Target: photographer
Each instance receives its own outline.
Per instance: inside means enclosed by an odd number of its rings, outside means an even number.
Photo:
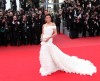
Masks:
[[[21,44],[21,31],[20,22],[18,20],[17,16],[13,16],[12,29],[12,45],[16,46],[20,46]]]
[[[35,44],[39,44],[40,43],[41,31],[41,19],[39,19],[39,14],[36,14],[35,18],[34,19],[34,24],[35,22],[34,26],[34,30],[35,40]]]
[[[3,45],[7,46],[9,43],[9,38],[10,40],[9,35],[9,29],[8,25],[7,16],[4,16],[2,20],[1,27],[1,41],[2,45]]]

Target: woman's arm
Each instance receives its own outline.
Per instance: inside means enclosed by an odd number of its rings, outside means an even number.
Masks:
[[[52,37],[51,35],[48,39],[47,37],[47,40],[44,42],[46,42],[51,38],[55,37],[57,35],[57,31],[55,23],[54,22],[52,26],[54,26],[53,31]]]
[[[53,31],[53,33],[51,37],[48,38],[52,38],[56,36],[57,34],[57,29],[54,28]]]

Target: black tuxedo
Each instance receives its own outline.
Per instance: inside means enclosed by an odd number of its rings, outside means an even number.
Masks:
[[[13,21],[11,24],[11,29],[12,33],[11,31],[12,35],[12,45],[13,45],[17,46],[18,44],[18,46],[21,45],[21,31],[20,22],[16,21]]]
[[[34,29],[35,39],[35,43],[38,44],[40,43],[41,31],[42,31],[41,28],[42,30],[41,25],[41,20],[39,18],[35,18],[34,21],[35,25],[34,23]]]
[[[1,31],[0,35],[2,36],[0,36],[1,40],[1,45],[3,45],[7,46],[9,42],[10,37],[9,32],[8,22],[6,21],[4,22],[2,22],[0,30],[1,30],[0,33]]]
[[[32,44],[32,37],[33,39],[32,34],[31,32],[34,32],[30,29],[32,29],[32,23],[28,21],[22,21],[21,24],[20,23],[22,33],[21,34],[22,38],[22,42],[24,45],[31,44]]]
[[[89,34],[89,36],[94,36],[95,30],[94,25],[94,21],[91,17],[88,21],[89,25],[89,30],[88,28]]]
[[[61,22],[60,15],[56,15],[55,23],[57,27],[57,31],[60,35],[60,26]]]

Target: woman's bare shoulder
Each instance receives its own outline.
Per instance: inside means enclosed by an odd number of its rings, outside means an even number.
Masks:
[[[44,28],[46,24],[43,24],[43,26]]]
[[[55,23],[52,23],[52,26],[56,26]]]

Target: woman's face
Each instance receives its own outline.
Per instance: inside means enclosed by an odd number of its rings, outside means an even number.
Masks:
[[[26,16],[24,14],[23,19],[23,21],[26,21]]]
[[[50,16],[46,16],[45,21],[47,22],[51,22],[51,17]]]
[[[16,21],[17,19],[16,15],[15,17],[14,15],[13,20]]]

